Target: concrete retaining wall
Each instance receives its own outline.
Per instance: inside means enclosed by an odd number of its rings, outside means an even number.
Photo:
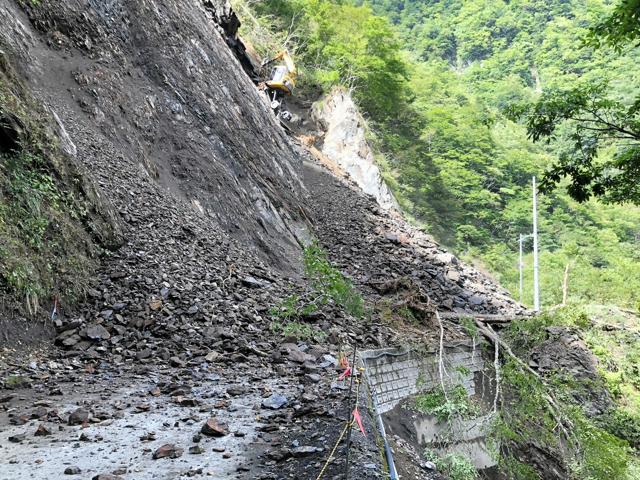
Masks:
[[[442,423],[435,416],[415,411],[405,410],[405,404],[393,410],[404,399],[420,393],[440,389],[441,385],[439,370],[439,353],[437,349],[419,351],[395,348],[361,352],[360,357],[366,369],[369,386],[376,398],[378,413],[382,414],[387,431],[414,443],[420,448],[429,447],[442,455],[453,452],[464,455],[477,469],[486,469],[496,465],[496,461],[487,445],[486,437],[494,417],[491,411],[495,392],[493,364],[483,359],[479,344],[461,341],[444,345],[443,354],[445,388],[462,385],[481,407],[482,413],[471,419],[453,418]]]
[[[377,396],[379,414],[389,411],[404,398],[418,393],[432,390],[440,386],[440,379],[438,369],[438,350],[415,351],[399,349],[368,350],[359,354],[367,370],[370,386]],[[460,342],[453,344],[446,344],[443,353],[443,361],[446,371],[444,378],[446,386],[463,385],[470,395],[474,395],[476,386],[475,377],[476,372],[482,372],[485,367],[478,344],[474,350],[472,342]]]

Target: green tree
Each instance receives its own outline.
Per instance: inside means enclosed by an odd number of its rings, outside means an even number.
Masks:
[[[510,108],[510,115],[514,120],[525,118],[529,136],[534,142],[542,140],[551,141],[561,137],[563,141],[558,161],[551,166],[544,176],[541,188],[548,191],[557,186],[563,178],[569,177],[568,193],[576,200],[585,201],[593,196],[602,197],[609,201],[640,203],[640,96],[620,96],[605,80],[567,89],[552,89],[544,93],[537,102],[517,105]],[[626,44],[636,41],[640,38],[640,0],[622,0],[605,20],[592,27],[586,38],[586,43],[599,48],[609,45],[620,53]],[[614,153],[607,155],[601,154],[605,148],[611,148]]]
[[[575,200],[584,201],[593,196],[601,196],[610,201],[619,202],[630,201],[640,204],[640,105],[640,96],[631,106],[610,97],[606,82],[595,85],[589,85],[563,90],[553,90],[544,93],[536,103],[511,107],[511,114],[514,119],[525,117],[529,136],[534,141],[555,139],[560,126],[564,127],[561,132],[565,140],[558,159],[545,174],[540,188],[544,191],[552,190],[565,176],[571,180],[566,189]],[[602,148],[613,147],[614,153],[610,156],[602,156]]]

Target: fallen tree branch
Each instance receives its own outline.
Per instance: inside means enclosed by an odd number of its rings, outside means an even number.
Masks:
[[[441,386],[445,400],[449,402],[444,382],[444,364],[443,360],[444,340],[444,329],[442,321],[439,314],[437,308],[435,311],[435,315],[439,325],[440,333],[439,341],[438,364],[439,375]]]

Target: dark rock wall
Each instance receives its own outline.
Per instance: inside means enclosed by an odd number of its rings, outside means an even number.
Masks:
[[[0,40],[31,85],[58,114],[64,124],[78,123],[84,126],[86,135],[103,138],[116,147],[117,155],[110,160],[117,164],[119,156],[135,162],[170,195],[191,203],[195,211],[215,219],[222,229],[248,245],[254,246],[271,263],[287,269],[298,248],[291,230],[299,211],[296,207],[303,188],[298,179],[299,164],[292,146],[275,121],[268,107],[227,46],[213,18],[217,3],[224,12],[224,3],[187,0],[138,1],[134,0],[100,0],[42,1],[36,6],[25,7],[16,2],[2,0]]]

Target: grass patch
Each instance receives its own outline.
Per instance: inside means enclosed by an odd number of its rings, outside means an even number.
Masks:
[[[10,375],[4,378],[4,387],[9,389],[13,389],[20,388],[26,386],[29,382],[28,378],[20,375]]]
[[[272,307],[269,312],[272,317],[276,317],[286,321],[308,315],[310,315],[317,311],[318,305],[314,302],[305,302],[303,298],[298,295],[290,295],[283,300],[276,306]]]
[[[323,305],[332,304],[342,307],[348,313],[357,318],[361,318],[365,316],[364,300],[348,278],[329,262],[326,253],[316,242],[305,248],[303,254],[305,271],[311,287],[311,292],[304,295],[289,295],[277,305],[271,308],[269,312],[271,316],[278,319],[284,323],[297,323],[297,321],[318,311]]]
[[[424,454],[424,456],[435,464],[439,472],[445,474],[448,480],[475,480],[479,478],[479,474],[474,466],[464,455],[457,453],[448,453],[444,455],[439,455],[434,451],[427,449]]]
[[[271,322],[271,331],[277,334],[279,334],[285,337],[291,337],[302,340],[321,342],[326,338],[327,334],[318,328],[314,326],[295,321],[286,321],[282,322],[276,321]]]
[[[516,352],[524,354],[547,339],[547,333],[546,329],[553,326],[572,327],[581,330],[587,329],[591,326],[591,322],[584,308],[576,306],[567,306],[555,310],[552,312],[546,311],[539,315],[523,320],[519,320],[511,323],[505,337],[512,345]]]

